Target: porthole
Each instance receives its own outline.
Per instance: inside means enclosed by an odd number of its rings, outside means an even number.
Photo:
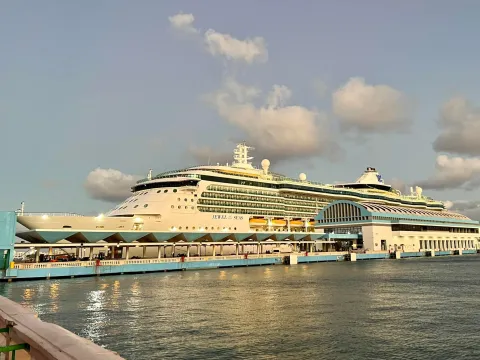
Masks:
[[[188,206],[185,206],[185,209],[188,209]]]
[[[171,205],[172,210],[174,207],[174,205]]]
[[[188,226],[186,226],[186,230],[188,230]]]
[[[147,208],[148,206],[148,204],[146,204],[145,203],[144,208]]]
[[[191,206],[192,211],[194,208],[194,206]]]
[[[194,202],[194,199],[191,199],[191,202]]]
[[[192,229],[195,230],[195,226],[193,226]]]
[[[161,191],[162,190],[158,190],[157,193],[160,193]]]
[[[138,204],[133,207],[135,208],[139,207],[138,206]]]
[[[176,194],[177,190],[178,189],[173,189],[173,193],[174,191]]]
[[[178,206],[178,209],[181,209],[181,206]]]
[[[234,226],[234,230],[237,230],[236,226],[235,228]]]
[[[184,200],[184,201],[188,201],[186,197]]]
[[[180,225],[179,230],[182,230],[182,227]]]
[[[178,198],[176,199],[179,201],[182,199]]]
[[[167,193],[168,192],[168,188],[167,190],[164,190],[164,193]]]

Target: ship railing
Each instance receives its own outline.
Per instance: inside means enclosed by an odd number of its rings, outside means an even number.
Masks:
[[[328,252],[307,252],[303,251],[295,254],[302,256],[306,254],[304,253],[308,253],[308,256],[317,256],[336,255],[345,255],[349,253],[346,251]]]
[[[22,212],[17,212],[17,215],[20,216],[52,216],[52,217],[56,216],[65,217],[69,216],[72,217],[82,217],[85,216],[80,214],[74,213],[67,213],[55,212],[51,213],[37,212],[28,212],[20,213]]]
[[[275,254],[248,254],[248,258],[254,259],[259,258],[268,258],[284,256],[288,254],[289,253],[277,253]]]
[[[189,257],[184,257],[182,262],[182,257],[153,259],[130,259],[128,260],[124,259],[93,261],[78,261],[58,262],[36,263],[15,263],[14,268],[19,270],[36,269],[58,268],[73,267],[105,266],[113,266],[137,264],[175,263],[186,262],[212,261],[219,260],[245,259],[245,255],[228,255],[224,256],[220,255],[214,256],[205,256],[199,257],[195,256]],[[265,258],[278,257],[288,255],[285,253],[280,254],[248,254],[247,258],[251,259],[260,258]]]
[[[94,266],[96,261],[73,261],[69,262],[35,263],[22,263],[14,264],[14,268],[19,270],[36,269],[54,268],[73,267],[81,267]]]

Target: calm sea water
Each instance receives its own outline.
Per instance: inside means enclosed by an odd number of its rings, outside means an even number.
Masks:
[[[313,264],[309,265],[256,267],[165,273],[11,283],[0,283],[0,294],[34,309],[44,321],[53,322],[114,351],[129,359],[349,359],[480,359],[480,256],[442,258]]]

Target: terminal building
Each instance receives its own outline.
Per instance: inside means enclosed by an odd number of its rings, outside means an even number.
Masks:
[[[367,251],[390,251],[413,252],[462,250],[479,248],[479,222],[470,219],[464,215],[447,211],[438,211],[387,205],[370,202],[359,203],[341,200],[331,203],[320,211],[315,218],[315,226],[318,231],[322,231],[328,234],[352,234],[351,239],[347,240],[352,248],[362,248]]]

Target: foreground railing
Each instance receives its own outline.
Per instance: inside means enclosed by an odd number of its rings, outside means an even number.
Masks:
[[[22,352],[23,358],[29,358],[33,360],[61,359],[80,360],[86,359],[91,360],[119,360],[124,359],[117,354],[109,350],[103,348],[86,339],[80,337],[57,325],[40,321],[32,311],[4,297],[0,297],[0,336],[3,341],[0,346],[0,353],[8,354],[6,358],[14,360],[18,352]],[[3,342],[6,346],[1,346]]]
[[[20,213],[22,212],[17,212],[17,216],[49,216],[56,217],[54,216],[73,217],[82,217],[85,216],[80,214],[74,213],[67,213],[55,212],[51,213],[33,212],[28,212]]]

